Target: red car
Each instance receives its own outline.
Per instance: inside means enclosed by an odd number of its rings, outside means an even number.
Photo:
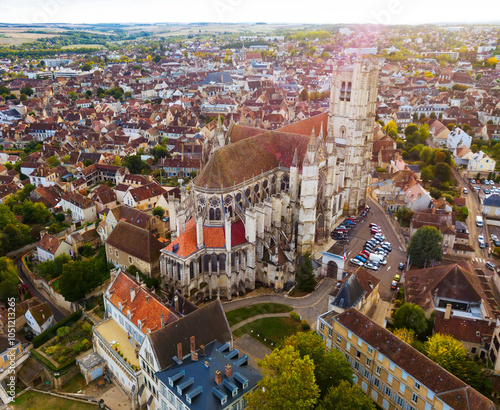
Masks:
[[[383,232],[381,230],[376,228],[372,228],[370,232],[371,232],[372,235]]]
[[[370,254],[368,251],[364,250],[359,253],[367,258],[371,255]]]

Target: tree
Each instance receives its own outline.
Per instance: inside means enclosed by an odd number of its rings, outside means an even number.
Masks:
[[[481,386],[481,368],[479,364],[471,360],[467,355],[467,351],[460,341],[457,340],[450,335],[436,333],[429,338],[424,344],[424,350],[426,355],[432,360],[466,383],[476,387]]]
[[[319,389],[315,382],[314,369],[314,362],[307,356],[301,358],[299,352],[291,346],[286,346],[281,349],[276,349],[262,360],[258,362],[262,369],[263,379],[259,381],[256,389],[248,395],[247,402],[247,408],[250,410],[263,409],[270,410],[293,409],[312,409],[317,402],[319,395]]]
[[[352,384],[347,381],[341,381],[339,385],[330,387],[325,396],[320,402],[317,408],[319,410],[375,410],[376,407],[373,401],[357,386]]]
[[[163,218],[165,211],[162,207],[158,206],[154,208],[152,214],[161,218]]]
[[[8,224],[16,224],[17,220],[14,213],[12,212],[8,206],[4,204],[0,204],[0,229],[1,229],[5,228]]]
[[[299,100],[302,101],[307,101],[309,98],[309,94],[307,88],[305,88],[300,92],[299,96]]]
[[[31,97],[34,93],[33,89],[31,87],[27,86],[20,88],[20,93],[23,94],[24,94],[29,97]]]
[[[301,291],[306,292],[310,292],[314,291],[316,283],[314,279],[314,275],[313,273],[314,269],[309,254],[305,254],[301,263],[298,268],[296,276],[297,288]]]
[[[91,285],[95,283],[95,277],[98,276],[94,264],[90,261],[71,261],[63,265],[62,272],[59,281],[59,290],[67,301],[74,302],[84,298],[86,293],[87,293],[94,287]]]
[[[415,212],[405,207],[401,208],[396,211],[396,216],[399,222],[402,227],[409,227],[412,218]]]
[[[157,145],[151,150],[151,154],[154,156],[155,160],[156,161],[157,161],[161,158],[167,157],[169,155],[168,150],[165,146],[161,145]]]
[[[411,264],[420,268],[434,260],[440,261],[442,258],[442,251],[441,244],[443,237],[437,228],[429,226],[423,226],[417,230],[411,238],[407,252],[410,257]]]
[[[82,71],[90,71],[92,68],[92,64],[89,62],[87,62],[83,64],[81,68]]]
[[[47,160],[47,164],[48,164],[50,168],[52,168],[56,167],[60,165],[60,163],[57,157],[55,155],[50,157]]]
[[[405,303],[397,309],[396,309],[393,315],[393,324],[395,328],[403,328],[414,331],[416,335],[422,335],[426,332],[428,327],[428,323],[423,310],[419,305],[409,303]]]
[[[423,168],[422,167],[421,174],[421,178],[424,183],[430,181],[434,179],[434,175],[432,167],[430,165]]]
[[[5,257],[0,257],[0,300],[7,304],[8,298],[12,297],[16,297],[17,293],[16,287],[20,283],[17,270],[12,260]]]
[[[31,202],[32,201],[25,200],[22,206],[21,210],[21,214],[23,219],[23,223],[29,224],[34,223],[43,223],[47,222],[50,218],[51,214],[43,203],[39,202],[35,203]]]
[[[408,344],[412,345],[415,339],[415,333],[413,329],[400,328],[396,328],[393,333],[394,335]]]
[[[115,156],[114,165],[116,166],[120,166],[122,165],[121,158],[119,156]]]
[[[461,217],[462,217],[464,221],[466,220],[469,214],[468,208],[465,206],[464,206],[460,208]]]
[[[434,167],[434,173],[435,177],[439,179],[440,182],[448,182],[453,179],[452,178],[452,172],[451,167],[447,164],[443,162],[438,162]]]
[[[142,173],[143,170],[149,170],[149,165],[147,164],[142,160],[140,155],[131,155],[126,157],[123,161],[123,164],[127,167],[132,174],[138,174]]]
[[[407,137],[417,132],[418,131],[418,127],[416,124],[412,123],[411,123],[406,127],[404,132]]]
[[[93,164],[93,161],[89,159],[86,159],[83,164],[84,164],[85,167],[87,167]]]
[[[316,381],[322,395],[324,395],[329,387],[337,385],[344,380],[352,383],[352,370],[349,363],[343,354],[339,350],[335,349],[327,352],[325,344],[322,339],[317,333],[311,332],[300,332],[288,337],[283,343],[284,346],[293,346],[299,353],[302,358],[308,356],[313,362],[315,367],[314,370]]]

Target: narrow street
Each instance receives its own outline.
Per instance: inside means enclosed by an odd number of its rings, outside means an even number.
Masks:
[[[20,280],[27,286],[34,296],[38,297],[42,302],[48,302],[53,312],[55,321],[58,322],[68,316],[69,312],[65,313],[59,308],[55,305],[36,288],[32,284],[23,272],[21,268],[22,261],[19,258],[15,263],[17,269]]]

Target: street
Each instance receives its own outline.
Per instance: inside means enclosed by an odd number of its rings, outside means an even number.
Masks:
[[[392,244],[392,251],[387,256],[387,265],[379,267],[379,271],[367,270],[374,276],[380,280],[379,291],[381,298],[386,301],[390,301],[394,292],[390,287],[393,278],[395,274],[403,272],[397,269],[400,262],[406,262],[407,258],[405,250],[394,230],[392,224],[387,220],[388,216],[372,200],[368,199],[368,205],[372,208],[367,216],[348,232],[349,242],[346,247],[347,256],[346,265],[346,269],[353,271],[358,267],[349,263],[350,259],[355,257],[363,248],[366,241],[372,238],[370,232],[369,223],[376,223],[382,230],[386,240]]]
[[[49,300],[37,289],[33,285],[29,280],[24,273],[21,268],[22,261],[20,259],[15,262],[20,280],[27,286],[34,296],[38,297],[42,302],[48,302],[51,309],[54,315],[55,322],[58,322],[65,318],[68,314],[63,313],[62,311]]]

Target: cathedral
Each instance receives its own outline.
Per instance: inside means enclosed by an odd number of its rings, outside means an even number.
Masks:
[[[217,296],[228,298],[253,290],[257,282],[280,290],[294,283],[297,258],[305,253],[313,251],[315,244],[327,240],[336,221],[344,215],[356,215],[360,206],[364,206],[368,191],[379,72],[377,61],[357,57],[351,66],[334,66],[330,94],[330,108],[327,112],[273,131],[231,124],[225,132],[220,122],[207,142],[207,160],[200,173],[187,189],[182,188],[182,196],[170,212],[173,240],[162,252],[160,267],[163,287],[168,291],[176,290],[199,301]]]

